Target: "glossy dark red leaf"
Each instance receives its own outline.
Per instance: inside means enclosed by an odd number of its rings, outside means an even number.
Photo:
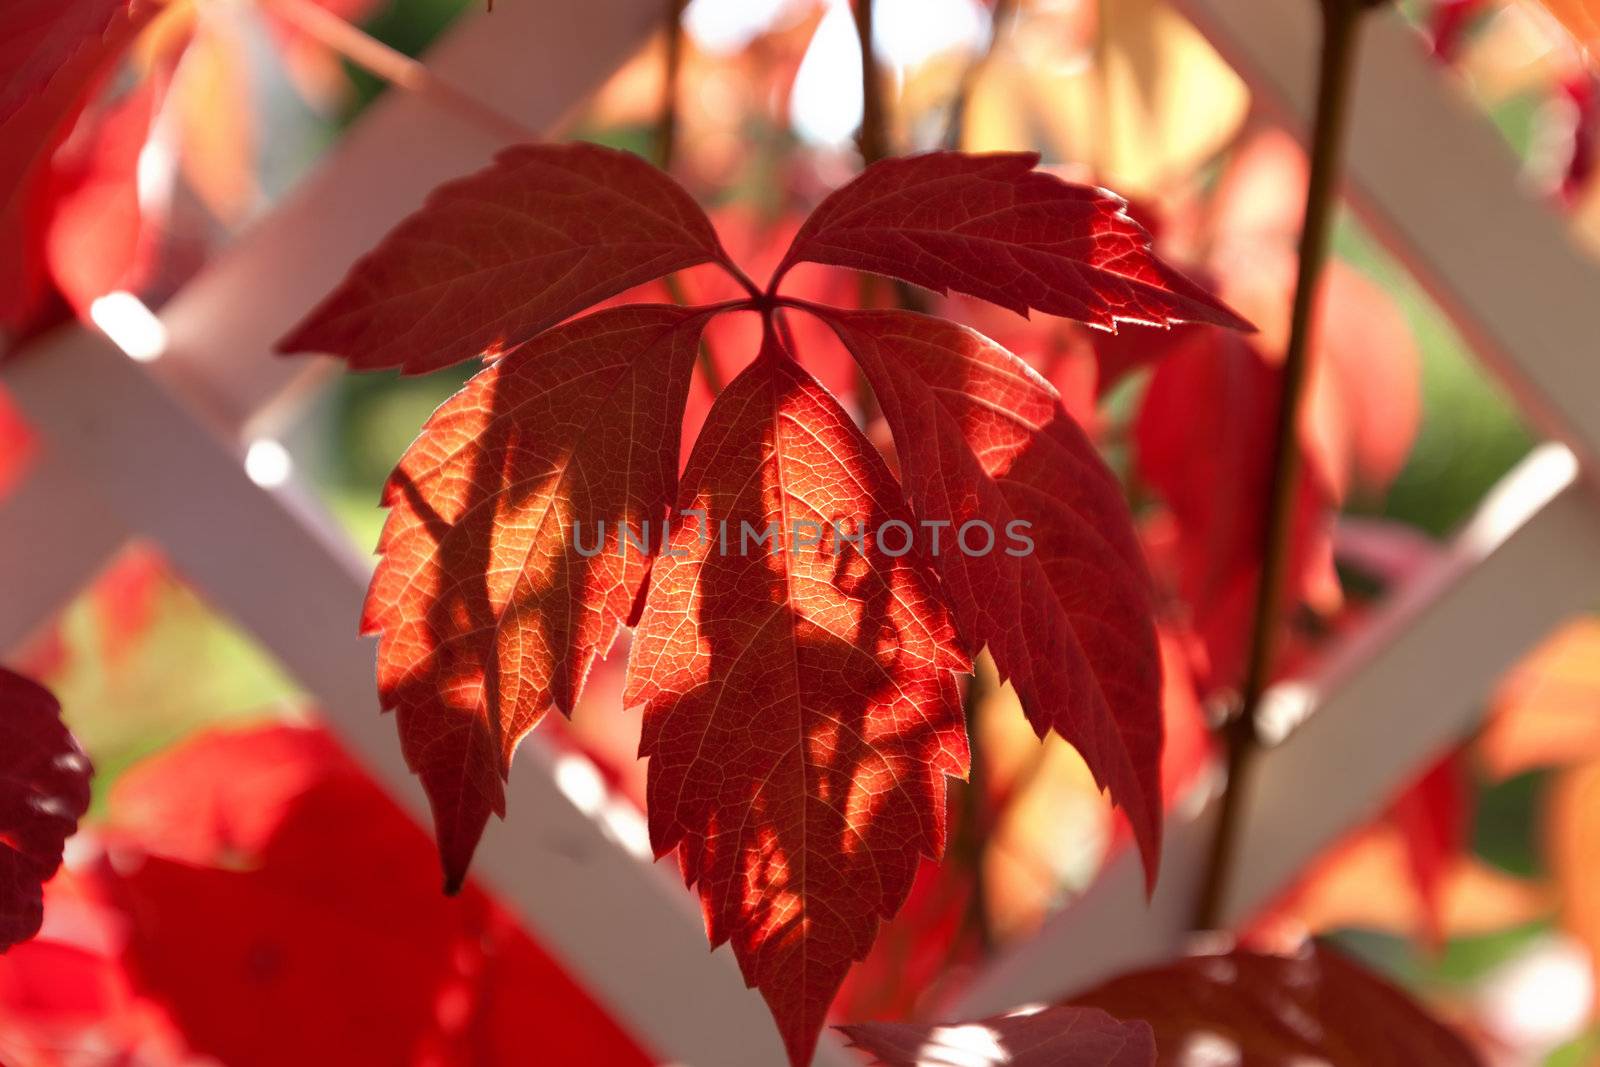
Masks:
[[[713,944],[731,940],[746,981],[761,991],[773,1011],[794,1065],[808,1064],[828,1006],[851,964],[868,954],[879,924],[903,904],[921,856],[938,857],[945,839],[944,779],[967,771],[967,745],[955,674],[967,668],[930,569],[917,549],[898,556],[897,533],[877,534],[885,523],[912,519],[886,466],[834,399],[770,340],[762,355],[720,394],[688,463],[678,508],[703,511],[681,524],[655,567],[630,666],[627,702],[645,704],[641,754],[649,757],[649,831],[658,856],[677,848],[687,882],[698,886]],[[765,532],[775,522],[785,550],[739,542],[744,529]],[[859,549],[835,536],[835,521],[847,532],[864,529]]]
[[[405,220],[352,268],[346,279],[279,344],[284,352],[316,351],[344,356],[354,369],[398,367],[410,373],[425,372],[482,354],[500,354],[592,305],[636,285],[700,263],[726,259],[711,223],[693,199],[669,177],[633,154],[577,142],[565,145],[523,145],[504,150],[490,167],[436,189],[419,211]]]
[[[1025,314],[1032,309],[1112,329],[1119,321],[1164,325],[1192,320],[1249,330],[1249,325],[1204,290],[1153,256],[1148,233],[1125,212],[1125,201],[1100,189],[1069,183],[1036,168],[1037,153],[970,154],[939,152],[879,162],[825,199],[801,228],[780,270],[807,260],[893,276],[943,294],[952,289]]]
[[[972,649],[987,645],[1003,680],[1011,681],[1036,732],[1055,731],[1077,748],[1101,785],[1127,813],[1153,885],[1161,837],[1160,760],[1162,745],[1161,669],[1150,605],[1149,581],[1119,484],[1081,430],[1064,412],[1053,389],[1019,359],[974,331],[937,318],[896,311],[854,312],[828,310],[824,314],[865,369],[893,434],[907,496],[922,523],[943,523],[944,545],[933,560],[960,630]]]
[[[1312,1062],[1336,1067],[1478,1067],[1480,1060],[1460,1037],[1432,1017],[1401,990],[1329,947],[1313,945],[1294,957],[1238,952],[1190,957],[1165,966],[1123,975],[1071,1000],[1074,1005],[1096,1007],[1120,1017],[1144,1019],[1153,1027],[1162,1067],[1189,1067],[1198,1062],[1223,1062],[1242,1067],[1298,1067]]]
[[[59,703],[46,689],[27,678],[0,668],[0,952],[37,934],[43,918],[42,886],[59,868],[66,839],[72,835],[89,804],[91,765],[61,720]]]
[[[1150,1026],[1142,1021],[1123,1022],[1102,1011],[1091,1008],[1059,1006],[986,1018],[977,1022],[936,1026],[894,1023],[868,1023],[840,1027],[854,1046],[866,1052],[884,1067],[932,1067],[936,1065],[1003,1064],[1007,1067],[1152,1067],[1156,1062],[1156,1047]]]
[[[405,756],[430,794],[448,887],[458,886],[491,811],[504,816],[504,782],[516,744],[553,705],[569,715],[592,663],[609,649],[649,568],[676,485],[680,423],[705,312],[660,305],[617,308],[572,321],[519,348],[479,374],[434,414],[391,478],[383,497],[391,512],[379,545],[381,559],[367,599],[362,629],[380,634],[379,687],[384,708],[397,710]],[[623,543],[624,527],[650,548]]]

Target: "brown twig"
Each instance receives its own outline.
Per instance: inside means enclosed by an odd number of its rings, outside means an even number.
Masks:
[[[1238,845],[1243,796],[1260,746],[1256,713],[1272,676],[1288,561],[1300,461],[1299,426],[1308,376],[1310,340],[1317,284],[1327,258],[1352,87],[1360,19],[1372,0],[1322,0],[1323,32],[1308,184],[1289,340],[1283,366],[1283,379],[1261,556],[1262,561],[1244,681],[1238,711],[1222,731],[1227,751],[1227,777],[1195,914],[1195,929],[1215,929],[1220,922]]]
[[[666,0],[664,29],[665,43],[665,54],[661,102],[658,121],[655,131],[654,158],[661,169],[670,171],[674,158],[679,121],[679,95],[684,39],[681,21],[689,0]]]
[[[885,158],[890,154],[883,89],[883,75],[873,43],[873,26],[874,0],[855,0],[854,7],[855,24],[861,56],[863,108],[861,126],[858,137],[858,145],[865,164],[869,165]]]
[[[980,753],[980,719],[986,703],[993,691],[988,676],[976,663],[964,695],[964,712],[970,752],[970,767],[967,780],[960,789],[960,822],[950,851],[970,867],[971,888],[962,924],[975,933],[981,953],[986,957],[994,950],[995,938],[990,916],[988,885],[984,867],[985,846],[993,828],[987,802],[988,783]]]

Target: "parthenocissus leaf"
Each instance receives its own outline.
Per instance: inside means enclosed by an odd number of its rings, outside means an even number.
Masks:
[[[724,256],[711,222],[686,191],[661,172],[633,154],[587,144],[518,146],[504,150],[490,167],[435,189],[423,207],[393,230],[278,346],[285,352],[318,351],[344,356],[354,369],[398,367],[411,374],[429,371],[485,353],[496,354],[524,342],[564,319],[637,284]]]
[[[879,162],[825,199],[805,222],[778,273],[803,260],[887,274],[941,293],[954,289],[1024,314],[1033,309],[1111,329],[1118,321],[1157,324],[1201,322],[1248,330],[1250,324],[1152,254],[1149,234],[1125,212],[1125,201],[1098,188],[1070,183],[1036,169],[1037,153],[968,154],[937,152]]]
[[[1162,730],[1160,658],[1150,608],[1149,581],[1116,479],[1078,426],[1066,415],[1054,390],[1018,358],[972,330],[938,318],[897,311],[856,312],[829,311],[824,314],[865,369],[894,437],[907,496],[921,521],[942,523],[948,546],[935,557],[945,596],[970,647],[987,645],[1003,680],[1011,681],[1036,732],[1056,731],[1078,749],[1100,783],[1127,813],[1153,886],[1161,836],[1160,762]],[[1032,541],[1030,552],[1003,548],[992,540],[1016,530]]]
[[[967,669],[930,568],[919,550],[896,556],[898,532],[875,536],[885,522],[912,520],[886,465],[833,398],[770,341],[768,349],[719,396],[688,463],[679,505],[704,510],[706,529],[684,523],[656,565],[632,660],[627,701],[645,703],[641,754],[649,757],[648,802],[651,839],[658,856],[677,847],[686,881],[698,886],[713,944],[731,940],[746,980],[768,999],[795,1065],[808,1063],[829,1004],[851,964],[867,955],[880,921],[896,913],[910,888],[920,855],[939,856],[945,838],[944,777],[967,772],[967,744],[955,673]],[[744,528],[763,531],[775,523],[790,546],[774,555],[763,545],[739,551]],[[865,529],[859,548],[834,536],[836,520],[846,534],[859,522]],[[815,531],[820,543],[800,546]]]
[[[448,886],[458,887],[490,812],[504,815],[504,777],[517,744],[553,704],[569,714],[591,665],[609,649],[650,566],[649,551],[617,551],[621,525],[658,530],[675,491],[681,418],[705,313],[671,306],[627,306],[576,319],[530,342],[478,374],[432,417],[385,487],[390,512],[363,620],[364,631],[380,633],[379,688],[384,707],[396,710],[406,759],[421,778],[432,802]],[[585,555],[602,532],[607,542]]]

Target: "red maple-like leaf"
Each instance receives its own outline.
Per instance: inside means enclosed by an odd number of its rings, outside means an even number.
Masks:
[[[91,765],[60,719],[60,705],[47,690],[23,676],[0,668],[0,952],[36,935],[43,918],[41,887],[59,867],[65,842],[89,806]]]
[[[831,997],[907,894],[920,856],[937,856],[943,844],[943,776],[964,773],[967,746],[952,677],[984,643],[1017,686],[1037,730],[1056,729],[1077,745],[1130,816],[1152,878],[1159,841],[1160,672],[1143,569],[1118,487],[1050,386],[991,341],[933,318],[835,310],[778,290],[801,261],[880,270],[923,285],[1080,317],[1093,324],[1243,321],[1159,261],[1116,197],[1031,172],[1035,157],[938,154],[878,164],[828,199],[799,231],[763,293],[734,265],[691,197],[639,159],[587,145],[511,148],[489,169],[444,187],[365,259],[280,347],[338,352],[354,366],[425,370],[480,353],[508,353],[437,413],[388,485],[389,520],[364,625],[380,633],[380,690],[433,804],[449,885],[458,883],[490,812],[503,813],[503,780],[516,742],[553,705],[569,713],[591,662],[608,650],[620,626],[639,620],[625,700],[644,704],[650,827],[658,853],[678,848],[687,880],[700,886],[713,942],[732,940],[747,980],[768,998],[795,1063],[808,1059]],[[873,447],[797,360],[793,344],[822,345],[812,315],[827,321],[883,395],[905,475],[904,495]],[[665,550],[659,520],[671,498],[692,353],[703,335],[761,352],[711,408],[689,461],[678,526]],[[701,307],[621,304],[551,329],[569,316],[668,273],[703,264],[732,278],[694,285]],[[1039,558],[966,561],[959,528],[974,519],[1000,524],[982,553],[1032,543]],[[954,522],[936,564],[924,555],[926,526]],[[735,551],[746,523],[783,543]],[[705,332],[710,318],[742,311],[736,327]],[[1034,523],[1021,539],[1007,522]]]
[[[825,199],[802,227],[778,272],[779,278],[792,265],[809,260],[896,277],[942,294],[952,289],[1025,314],[1032,308],[1109,329],[1121,321],[1163,325],[1192,320],[1248,330],[1250,324],[1151,254],[1149,234],[1125,212],[1126,202],[1100,189],[1070,183],[1034,169],[1040,159],[1036,153],[967,154],[939,152],[879,162]]]
[[[1053,729],[1071,743],[1129,817],[1153,885],[1160,843],[1161,672],[1146,574],[1118,484],[1083,433],[1064,411],[1055,392],[1022,361],[976,332],[943,320],[904,312],[828,312],[824,313],[865,369],[894,436],[907,495],[921,521],[944,524],[948,540],[935,559],[946,595],[969,647],[988,646],[1002,680],[1010,680],[1039,736]]]
[[[988,1018],[972,1023],[933,1026],[892,1023],[868,1023],[840,1027],[854,1046],[870,1054],[884,1067],[919,1067],[936,1064],[1003,1064],[1013,1067],[1155,1067],[1156,1047],[1150,1025],[1141,1021],[1123,1022],[1098,1009],[1058,1006]]]
[[[399,367],[410,373],[425,372],[482,354],[506,351],[568,317],[633,286],[696,264],[727,260],[709,220],[690,196],[667,176],[630,153],[582,145],[521,145],[502,152],[490,168],[436,189],[422,210],[403,222],[279,345],[282,351],[320,351],[345,356],[354,368]]]
[[[892,917],[905,899],[921,856],[937,857],[944,847],[944,777],[966,774],[967,742],[954,672],[968,669],[922,553],[900,552],[912,518],[884,462],[829,394],[771,342],[760,357],[720,395],[691,456],[679,504],[704,515],[705,528],[684,523],[657,564],[630,666],[628,702],[645,704],[641,754],[649,757],[650,836],[658,856],[678,848],[687,882],[698,883],[713,943],[731,940],[747,981],[767,997],[794,1063],[809,1062],[824,1015],[850,964],[866,956],[880,920]],[[781,551],[749,543],[746,532],[774,529],[785,542]],[[864,538],[859,547],[846,543],[834,525]]]
[[[1289,1067],[1312,1062],[1348,1067],[1478,1067],[1480,1061],[1461,1038],[1433,1018],[1403,992],[1327,946],[1312,945],[1296,956],[1273,956],[1240,951],[1191,957],[1165,966],[1123,975],[1071,1000],[1074,1005],[1099,1008],[1121,1018],[1144,1018],[1153,1029],[1162,1067],[1182,1067],[1209,1053],[1221,1061],[1245,1067]]]
[[[379,686],[384,707],[397,710],[405,755],[430,794],[449,888],[458,887],[490,813],[504,814],[504,782],[515,746],[553,704],[569,715],[594,659],[609,650],[649,569],[676,486],[679,428],[697,344],[708,314],[670,306],[628,306],[594,314],[551,331],[482,371],[432,417],[387,484],[384,501],[391,509],[363,621],[364,631],[381,634]]]

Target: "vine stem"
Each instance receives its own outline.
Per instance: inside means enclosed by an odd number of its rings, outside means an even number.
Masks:
[[[889,150],[882,72],[874,46],[874,0],[855,0],[854,7],[855,25],[861,56],[863,110],[859,139],[859,148],[865,164],[870,165],[887,157]]]
[[[1327,259],[1355,69],[1360,23],[1374,0],[1322,0],[1323,31],[1309,173],[1288,345],[1284,364],[1258,585],[1244,681],[1238,711],[1222,731],[1227,757],[1226,779],[1194,918],[1194,928],[1207,931],[1219,927],[1238,848],[1245,789],[1260,748],[1257,719],[1260,703],[1272,676],[1290,548],[1301,452],[1298,430],[1308,381],[1311,334],[1318,282]]]

